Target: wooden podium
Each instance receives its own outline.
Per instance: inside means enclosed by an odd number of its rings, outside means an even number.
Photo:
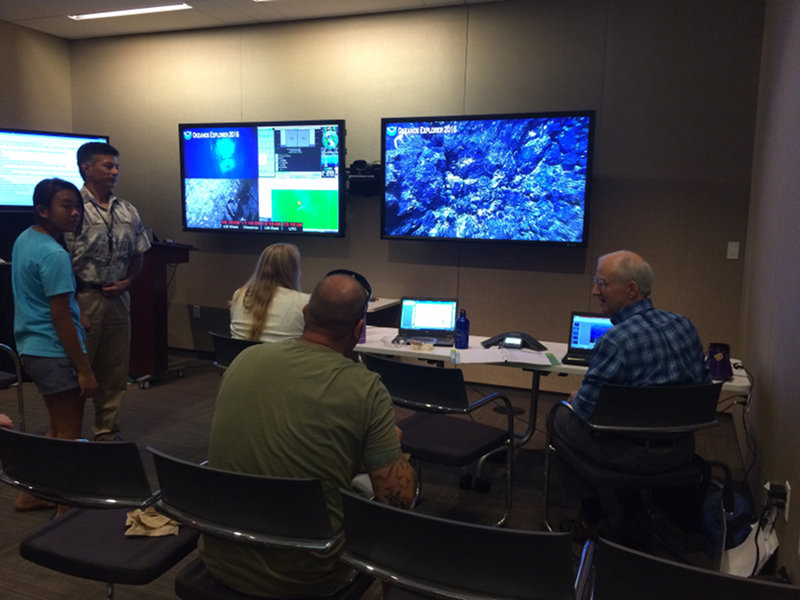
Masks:
[[[167,265],[189,262],[189,252],[195,248],[190,245],[162,242],[153,242],[151,249],[144,254],[144,264],[141,272],[130,288],[131,306],[131,341],[129,374],[144,388],[149,387],[149,381],[168,377],[168,331]]]

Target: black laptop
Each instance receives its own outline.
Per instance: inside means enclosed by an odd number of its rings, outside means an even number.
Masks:
[[[435,346],[453,346],[455,341],[455,324],[457,313],[457,299],[452,299],[402,297],[401,308],[400,325],[398,334],[394,339],[394,343],[403,344],[409,344],[414,340],[424,343],[429,343]]]
[[[562,359],[563,364],[587,366],[596,342],[612,325],[610,318],[601,314],[572,311],[571,320],[568,351]]]

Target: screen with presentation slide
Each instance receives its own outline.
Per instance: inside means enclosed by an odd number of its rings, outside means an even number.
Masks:
[[[344,232],[344,189],[345,125],[343,120],[297,121],[197,124],[180,124],[179,131],[183,226],[188,231],[302,234],[342,236]]]
[[[32,209],[33,190],[39,181],[49,178],[60,178],[71,182],[81,189],[83,182],[78,170],[76,153],[80,146],[88,142],[109,142],[108,136],[21,130],[0,129],[0,210],[9,211],[28,211]]]
[[[591,111],[382,119],[382,154],[384,167],[381,237],[391,239],[470,240],[520,242],[560,245],[585,245],[586,238],[595,113]]]

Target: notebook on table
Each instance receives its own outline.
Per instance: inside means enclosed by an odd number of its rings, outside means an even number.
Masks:
[[[394,339],[394,343],[403,344],[409,344],[414,340],[424,343],[430,343],[436,346],[453,346],[455,339],[455,325],[457,314],[457,299],[452,299],[402,297],[401,306],[400,324],[398,334]]]
[[[596,342],[612,325],[610,318],[601,314],[572,311],[568,343],[568,351],[562,359],[563,364],[587,366]]]

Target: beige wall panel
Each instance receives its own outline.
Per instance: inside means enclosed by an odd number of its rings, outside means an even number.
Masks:
[[[593,236],[590,240],[589,274],[593,273],[597,256],[621,248],[631,249],[644,255],[652,265],[655,275],[652,297],[657,307],[685,314],[695,322],[705,346],[712,341],[730,343],[735,354],[738,346],[738,324],[733,315],[739,315],[743,261],[726,259],[727,241],[739,241],[741,256],[746,252],[745,238],[747,189],[743,186],[667,180],[653,181],[630,178],[597,181],[591,218]]]
[[[596,166],[600,172],[611,177],[748,183],[754,124],[752,116],[755,109],[763,6],[757,2],[710,0],[699,2],[642,2],[638,0],[613,0],[609,5],[607,46],[604,54],[603,109],[600,121],[600,138],[605,151],[597,155]]]
[[[800,154],[800,121],[797,117],[797,109],[800,104],[800,3],[788,1],[769,1],[767,6],[759,101],[752,195],[748,227],[748,247],[742,320],[745,364],[756,379],[748,420],[759,454],[750,481],[751,489],[757,489],[767,481],[789,482],[793,489],[788,524],[779,516],[777,526],[780,544],[776,566],[785,566],[792,581],[797,582],[800,572],[798,501],[800,486],[800,454],[797,441],[800,428],[797,381],[797,337],[800,332],[800,312],[796,306],[800,295],[800,245],[798,241],[798,224],[800,220],[800,170],[797,165]]]
[[[704,341],[726,341],[738,348],[737,315],[741,290],[742,261],[725,261],[726,241],[742,241],[746,223],[748,180],[760,37],[759,7],[748,2],[679,2],[644,10],[642,3],[619,0],[605,2],[545,0],[537,3],[516,1],[413,12],[73,43],[73,90],[77,125],[110,134],[123,153],[119,192],[134,201],[158,236],[196,245],[190,264],[180,265],[171,289],[170,345],[196,348],[187,305],[223,309],[233,290],[244,282],[262,248],[273,241],[296,241],[303,256],[303,286],[307,290],[332,267],[348,266],[365,272],[378,295],[395,298],[407,293],[457,297],[468,310],[474,333],[488,334],[520,328],[542,339],[564,340],[569,311],[596,308],[589,291],[597,255],[626,246],[653,261],[657,279],[654,296],[657,306],[686,313],[696,321]],[[179,203],[177,123],[194,121],[323,118],[346,118],[348,161],[379,159],[379,117],[594,108],[598,114],[595,165],[588,247],[563,249],[499,244],[391,242],[379,238],[379,198],[349,197],[346,238],[341,239],[182,233]]]
[[[381,117],[438,114],[459,114],[463,112],[464,88],[466,9],[447,9],[329,20],[273,27],[247,29],[243,37],[243,102],[247,119],[271,119],[345,118],[347,122],[347,164],[358,159],[379,161],[380,147],[379,129]]]
[[[465,113],[485,113],[593,109],[600,109],[602,100],[604,55],[606,40],[605,24],[608,3],[591,0],[539,0],[535,2],[505,2],[501,11],[489,5],[477,5],[471,11],[466,42],[468,59],[466,77],[467,88]]]
[[[121,175],[116,192],[135,203],[146,221],[160,238],[181,238],[180,196],[178,137],[178,123],[214,120],[241,121],[241,52],[240,33],[234,30],[213,30],[209,31],[91,40],[73,44],[73,92],[76,99],[76,125],[111,135],[111,142],[120,150]]]
[[[13,128],[73,132],[70,59],[69,46],[66,41],[0,21],[0,111],[0,126]],[[91,129],[79,131],[89,133],[99,133]]]

